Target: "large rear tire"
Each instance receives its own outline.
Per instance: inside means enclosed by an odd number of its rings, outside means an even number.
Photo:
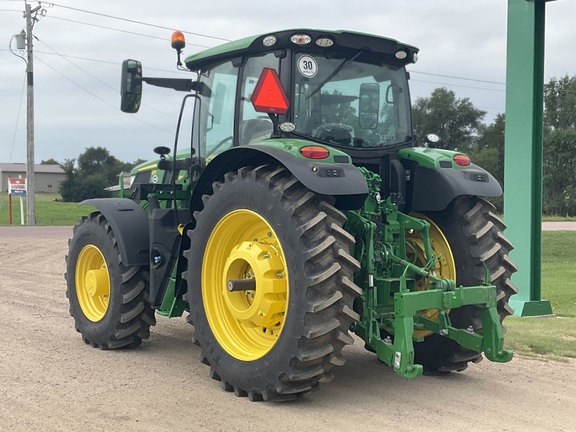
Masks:
[[[202,361],[210,365],[212,378],[222,382],[223,389],[254,400],[276,400],[291,399],[318,387],[319,383],[331,379],[333,367],[344,364],[341,349],[353,341],[348,331],[351,323],[359,318],[352,308],[353,300],[361,291],[352,281],[359,264],[348,252],[355,239],[341,228],[346,219],[341,212],[302,185],[284,168],[263,166],[256,168],[245,168],[225,175],[224,182],[213,183],[213,194],[203,196],[204,209],[194,214],[196,225],[190,236],[190,248],[185,254],[189,267],[184,276],[189,284],[186,298],[190,305],[190,318],[195,327],[195,342],[202,348]]]
[[[457,286],[470,286],[483,284],[485,277],[485,264],[490,272],[491,282],[497,288],[497,309],[501,323],[506,316],[510,315],[514,312],[509,305],[510,296],[517,293],[517,288],[511,283],[511,275],[518,269],[509,258],[509,254],[513,247],[503,234],[505,223],[495,215],[495,209],[489,202],[474,196],[457,197],[443,212],[430,212],[425,214],[440,231],[446,240],[454,260]],[[464,348],[447,338],[432,333],[422,342],[415,344],[415,362],[424,365],[424,373],[440,373],[465,370],[469,362],[478,362],[483,359],[481,354]],[[480,318],[480,309],[474,305],[453,309],[449,314],[452,324],[460,328],[471,328],[477,333],[482,334],[482,324]],[[440,274],[445,278],[451,275]]]
[[[65,276],[67,283],[67,295],[70,306],[70,314],[74,317],[76,330],[81,333],[85,343],[103,349],[112,349],[134,347],[140,345],[142,340],[148,338],[150,326],[155,324],[154,313],[147,298],[147,272],[140,266],[125,267],[123,263],[116,238],[105,216],[99,212],[95,212],[83,219],[80,224],[74,227],[73,236],[69,241],[69,252],[66,257],[67,269]]]

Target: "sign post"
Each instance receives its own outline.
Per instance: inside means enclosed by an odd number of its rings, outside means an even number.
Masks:
[[[21,225],[24,225],[24,214],[23,201],[22,197],[27,197],[27,184],[25,178],[8,178],[8,184],[9,206],[9,223],[12,224],[12,203],[11,199],[12,195],[19,196],[20,200],[20,211]]]

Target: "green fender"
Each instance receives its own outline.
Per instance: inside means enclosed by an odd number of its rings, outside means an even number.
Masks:
[[[107,219],[117,240],[122,259],[122,263],[127,266],[149,265],[149,240],[148,217],[142,208],[132,200],[124,198],[100,198],[82,201],[79,205],[91,205],[101,212]]]
[[[201,197],[210,190],[211,184],[215,181],[222,180],[225,173],[233,171],[245,166],[257,166],[265,164],[271,164],[282,165],[288,170],[308,189],[320,195],[333,196],[336,200],[336,207],[342,210],[360,209],[368,194],[368,187],[365,179],[361,172],[351,163],[351,158],[341,151],[325,146],[330,152],[330,156],[325,159],[308,159],[300,154],[300,148],[311,145],[318,145],[308,141],[289,139],[274,139],[247,146],[234,147],[220,154],[210,161],[200,177],[192,197],[192,209],[201,208]]]
[[[488,197],[494,197],[502,195],[502,189],[499,183],[489,172],[474,164],[466,166],[461,166],[455,163],[454,156],[463,155],[463,153],[446,150],[429,148],[406,148],[399,151],[403,165],[410,169],[410,179],[408,183],[410,207],[412,211],[440,211],[446,208],[453,199],[462,195],[470,195]]]

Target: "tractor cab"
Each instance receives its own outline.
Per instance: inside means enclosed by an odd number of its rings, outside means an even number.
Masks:
[[[416,62],[418,50],[414,47],[381,37],[343,31],[288,30],[251,37],[233,42],[187,57],[184,62],[187,69],[197,73],[198,79],[184,86],[181,80],[168,80],[159,78],[143,78],[146,83],[164,86],[170,81],[177,90],[196,90],[194,126],[190,144],[199,158],[209,161],[216,155],[231,147],[250,145],[271,138],[297,138],[340,149],[362,164],[404,146],[410,146],[413,142],[409,92],[405,65]],[[124,112],[135,112],[139,105],[139,97],[136,103],[122,105]],[[181,38],[177,44],[173,43],[179,54],[184,45]],[[137,63],[131,60],[134,70]]]
[[[207,154],[229,146],[246,145],[270,137],[297,137],[340,148],[360,157],[362,150],[381,150],[385,148],[411,144],[412,138],[409,94],[405,64],[415,61],[417,49],[386,39],[343,32],[326,32],[297,30],[259,36],[230,44],[237,46],[222,47],[186,58],[186,67],[199,73],[199,81],[203,89],[198,117],[198,148],[205,146]],[[218,54],[218,50],[224,50],[226,55]]]

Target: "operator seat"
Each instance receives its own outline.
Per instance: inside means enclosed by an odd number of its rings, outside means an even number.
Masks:
[[[267,119],[261,118],[251,119],[244,121],[241,127],[240,134],[240,145],[246,145],[252,142],[260,141],[267,138],[271,136],[273,130],[273,126],[271,121]]]

